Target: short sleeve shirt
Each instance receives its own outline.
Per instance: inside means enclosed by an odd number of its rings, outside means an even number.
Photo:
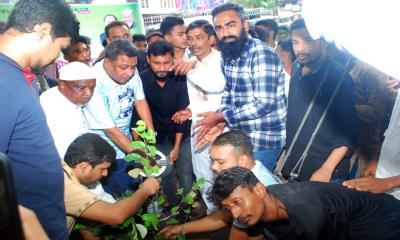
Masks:
[[[86,209],[99,200],[96,196],[89,191],[86,187],[81,184],[74,174],[71,168],[64,162],[63,163],[64,174],[65,194],[64,198],[67,215],[67,225],[70,232],[71,232],[76,218],[80,216]]]
[[[117,153],[117,159],[122,159],[125,155],[105,134],[102,130],[116,127],[120,129],[125,135],[130,136],[130,123],[132,115],[134,102],[145,98],[140,77],[136,70],[133,77],[125,84],[119,84],[112,80],[103,68],[103,60],[94,66],[96,74],[96,87],[93,96],[84,111],[89,127],[109,142],[113,146]]]

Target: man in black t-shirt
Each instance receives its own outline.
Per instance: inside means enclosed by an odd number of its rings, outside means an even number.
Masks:
[[[175,76],[171,70],[173,65],[174,54],[174,50],[171,44],[163,40],[159,40],[149,45],[147,52],[147,58],[150,69],[141,72],[140,76],[142,80],[144,93],[150,109],[155,129],[157,133],[156,137],[158,150],[162,152],[167,156],[170,163],[174,165],[179,181],[180,185],[183,189],[185,194],[190,191],[193,179],[193,174],[191,158],[190,133],[190,127],[191,123],[189,120],[179,124],[172,122],[172,116],[177,112],[185,109],[189,104],[189,100],[187,88],[186,77],[181,75]],[[167,197],[168,202],[172,205],[178,204],[178,200],[176,194],[176,183],[172,173],[162,180]]]
[[[272,185],[265,188],[249,169],[235,167],[224,171],[216,179],[212,191],[212,197],[231,213],[234,218],[245,226],[252,227],[257,226],[269,231],[280,239],[396,239],[400,239],[400,203],[392,196],[385,194],[373,194],[347,189],[339,185],[324,183],[303,182],[290,184],[282,184]],[[242,231],[253,232],[250,228]]]

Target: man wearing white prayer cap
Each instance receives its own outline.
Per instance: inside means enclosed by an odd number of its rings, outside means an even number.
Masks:
[[[41,104],[46,116],[47,122],[53,137],[56,147],[61,158],[63,158],[67,149],[71,142],[81,135],[90,131],[87,126],[85,117],[83,113],[83,109],[93,96],[94,89],[96,85],[96,78],[92,69],[86,64],[79,62],[71,62],[60,69],[59,80],[59,85],[48,90],[41,95],[40,100]]]

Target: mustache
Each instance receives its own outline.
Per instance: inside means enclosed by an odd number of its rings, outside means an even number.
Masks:
[[[232,35],[227,35],[229,36],[225,36],[220,40],[225,41],[231,38],[235,39],[236,41],[240,39],[236,36]]]

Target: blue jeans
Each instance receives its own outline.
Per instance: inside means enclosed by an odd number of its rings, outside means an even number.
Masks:
[[[111,167],[108,172],[108,176],[102,179],[102,184],[105,191],[110,194],[114,196],[118,195],[119,196],[123,196],[127,190],[133,191],[137,189],[141,181],[140,178],[133,178],[129,176],[127,172],[133,167],[134,163],[125,161],[124,159],[116,159],[113,163]]]
[[[176,194],[177,189],[176,184],[176,180],[175,176],[178,176],[179,185],[183,190],[184,194],[187,194],[191,189],[194,177],[193,176],[192,160],[191,155],[191,148],[190,137],[188,137],[181,142],[180,152],[178,159],[174,163],[171,169],[171,173],[162,178],[161,182],[163,189],[165,193],[170,206],[174,206],[178,205],[179,200]],[[163,144],[157,144],[158,150],[162,152],[167,158],[174,145],[166,138]]]
[[[257,151],[253,151],[253,156],[254,160],[257,160],[261,162],[269,171],[273,172],[273,170],[280,155],[282,149],[280,148],[278,149],[269,150]]]

